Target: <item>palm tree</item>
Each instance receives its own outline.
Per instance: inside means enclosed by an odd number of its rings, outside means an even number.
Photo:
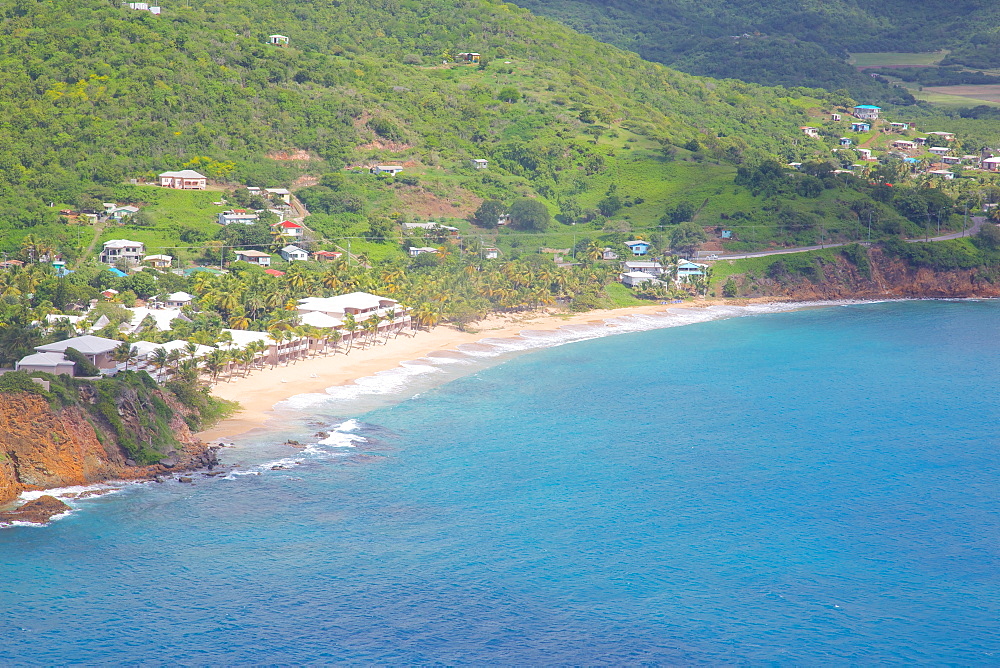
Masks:
[[[131,343],[128,339],[121,341],[118,347],[112,351],[112,358],[117,362],[124,363],[125,366],[124,371],[129,371],[129,363],[136,359],[136,352]]]
[[[156,347],[149,358],[149,360],[157,370],[157,380],[161,383],[163,380],[163,369],[168,365],[168,361],[169,354],[165,348],[161,347]]]
[[[349,334],[348,347],[345,354],[349,354],[354,342],[354,334],[360,328],[353,313],[347,313],[343,319],[343,329]]]
[[[225,367],[228,362],[228,356],[225,351],[219,350],[214,350],[205,357],[205,368],[211,376],[211,380],[213,383],[217,380],[218,376]]]
[[[169,351],[167,359],[167,365],[171,372],[172,373],[176,371],[180,362],[182,358],[182,354],[180,350],[174,349]]]

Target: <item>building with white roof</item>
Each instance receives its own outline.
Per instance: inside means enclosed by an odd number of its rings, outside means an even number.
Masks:
[[[309,258],[309,253],[306,251],[294,245],[288,245],[279,250],[280,255],[286,262],[301,261],[307,261]]]
[[[178,309],[153,309],[145,307],[135,307],[127,309],[133,314],[130,322],[121,324],[120,331],[135,334],[150,328],[156,331],[170,331],[174,320],[178,319],[189,321]],[[151,319],[151,325],[143,326],[147,318]]]
[[[166,306],[173,308],[181,308],[189,305],[194,301],[194,296],[186,292],[180,291],[167,295],[165,302]]]
[[[119,341],[91,335],[84,335],[57,342],[34,347],[37,352],[50,352],[63,353],[69,348],[74,348],[89,359],[96,366],[101,369],[110,369],[116,367],[116,363],[111,357],[111,353],[120,345]]]
[[[39,371],[54,374],[61,374],[74,375],[74,362],[65,358],[62,352],[41,352],[24,357],[15,364],[15,370],[28,372]]]
[[[195,189],[204,190],[207,185],[207,177],[193,170],[188,169],[179,171],[170,171],[159,174],[159,182],[161,187],[177,189]]]
[[[218,224],[225,226],[232,224],[244,224],[249,225],[254,223],[259,219],[259,215],[255,212],[242,209],[234,209],[225,211],[219,213],[218,218]]]
[[[312,297],[299,300],[298,312],[303,315],[314,312],[323,313],[334,318],[342,319],[348,314],[354,315],[356,320],[361,321],[376,312],[382,318],[388,310],[395,310],[398,317],[404,310],[396,300],[363,292],[355,292],[348,294],[325,298]]]
[[[102,251],[99,257],[100,262],[106,264],[113,265],[120,261],[124,261],[129,264],[139,264],[142,260],[144,256],[144,244],[141,242],[132,241],[124,239],[117,239],[104,242]]]

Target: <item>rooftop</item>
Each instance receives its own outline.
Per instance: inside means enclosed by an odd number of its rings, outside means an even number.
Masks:
[[[36,346],[34,349],[40,352],[63,352],[68,348],[72,347],[82,353],[93,355],[109,352],[113,350],[119,346],[120,342],[116,340],[90,335],[85,335],[41,346]]]

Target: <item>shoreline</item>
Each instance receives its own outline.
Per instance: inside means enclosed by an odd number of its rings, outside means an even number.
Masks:
[[[347,355],[340,353],[302,359],[293,365],[257,370],[246,377],[217,382],[211,389],[212,394],[220,398],[239,402],[242,408],[232,416],[193,436],[207,443],[225,441],[259,428],[265,427],[268,421],[278,416],[275,406],[281,402],[302,394],[325,394],[327,388],[352,384],[359,379],[397,368],[404,364],[436,353],[455,352],[460,345],[478,343],[484,339],[517,338],[525,331],[556,331],[566,326],[594,325],[615,326],[606,322],[613,318],[664,313],[669,309],[695,309],[721,305],[738,306],[795,302],[790,300],[768,298],[746,299],[721,299],[715,298],[675,304],[654,304],[616,309],[606,309],[577,313],[543,311],[507,316],[493,316],[478,322],[475,331],[463,332],[452,326],[440,325],[429,331],[419,330],[402,334],[384,345],[379,344],[363,349],[355,348]]]

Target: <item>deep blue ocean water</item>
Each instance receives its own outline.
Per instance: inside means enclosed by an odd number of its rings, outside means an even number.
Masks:
[[[881,663],[983,665],[1000,663],[1000,411],[996,399],[1000,302],[907,302],[850,305],[722,320],[585,341],[519,356],[357,415],[340,403],[318,403],[277,431],[247,437],[223,455],[250,475],[197,479],[195,485],[147,484],[77,504],[80,510],[46,527],[0,530],[0,664],[239,663],[693,664],[866,665]],[[315,443],[317,428],[335,429],[327,442],[300,453],[278,443],[288,435]],[[269,463],[282,458],[300,465],[272,472]]]

